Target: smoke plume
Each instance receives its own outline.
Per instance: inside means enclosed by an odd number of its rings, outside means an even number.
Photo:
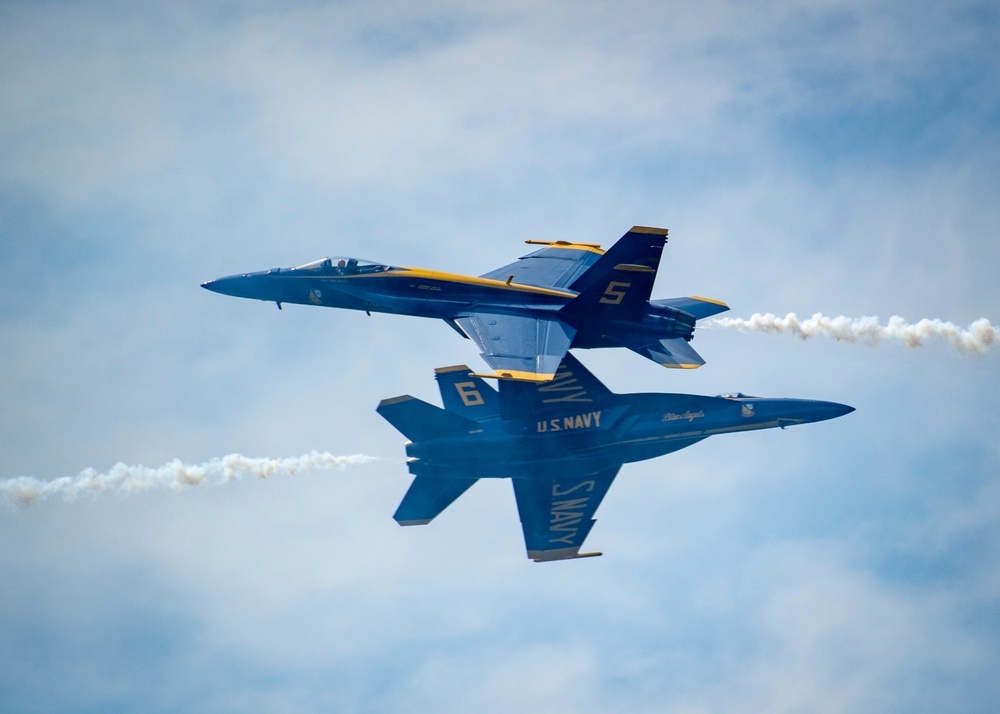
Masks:
[[[790,333],[803,339],[821,335],[841,341],[853,342],[862,341],[873,345],[887,340],[901,342],[912,348],[922,346],[925,340],[935,338],[946,338],[956,350],[963,354],[981,354],[987,352],[993,345],[1000,344],[1000,330],[992,326],[987,319],[981,318],[973,322],[966,328],[939,320],[922,319],[912,324],[897,316],[891,317],[886,325],[880,325],[876,316],[852,318],[842,316],[830,317],[818,313],[802,321],[792,312],[781,318],[770,313],[764,314],[756,313],[748,319],[738,318],[718,318],[708,321],[706,327],[719,327],[732,328],[746,332]]]
[[[315,451],[301,457],[280,459],[250,458],[235,454],[213,459],[203,464],[191,465],[175,460],[156,468],[134,466],[118,463],[105,473],[100,473],[89,467],[74,477],[64,477],[47,481],[28,476],[18,476],[0,481],[0,501],[17,506],[24,506],[58,495],[69,502],[84,494],[95,494],[108,492],[126,495],[154,489],[167,488],[177,490],[204,484],[222,484],[252,476],[263,478],[278,474],[294,475],[322,470],[343,470],[346,466],[364,463],[376,458],[362,455],[340,456]]]

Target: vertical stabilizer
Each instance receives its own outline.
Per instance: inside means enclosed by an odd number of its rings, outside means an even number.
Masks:
[[[442,398],[442,402],[446,410],[477,421],[492,417],[498,416],[500,412],[499,396],[496,390],[479,377],[472,375],[472,370],[465,365],[435,368],[435,376]]]
[[[451,433],[479,429],[478,423],[415,398],[409,395],[382,400],[376,410],[379,414],[410,440],[416,442],[434,438]]]
[[[637,226],[630,230],[609,249],[580,277],[569,287],[581,293],[564,308],[567,313],[584,314],[590,318],[624,320],[638,320],[642,318],[652,290],[667,234],[667,229],[641,227]]]

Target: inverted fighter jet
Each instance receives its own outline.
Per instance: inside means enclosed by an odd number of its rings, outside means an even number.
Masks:
[[[690,345],[696,321],[729,309],[725,303],[700,297],[649,300],[667,233],[667,229],[634,227],[605,252],[595,244],[527,240],[545,246],[511,264],[477,277],[375,263],[354,258],[327,258],[293,268],[280,268],[225,277],[203,283],[205,289],[234,296],[281,303],[292,303],[419,316],[443,319],[462,335],[473,340],[494,372],[493,378],[542,382],[551,380],[568,348],[625,347],[669,368],[696,368],[705,363]]]
[[[406,443],[407,467],[415,477],[393,517],[401,526],[427,525],[480,478],[511,478],[529,559],[541,562],[601,555],[579,551],[593,525],[595,512],[623,464],[650,459],[682,449],[714,435],[802,424],[835,418],[855,411],[851,406],[825,401],[754,397],[739,393],[711,396],[648,393],[613,394],[568,352],[551,382],[542,383],[502,380],[497,391],[463,366],[439,368],[435,373],[445,409],[407,395],[381,401],[376,411],[410,440]]]

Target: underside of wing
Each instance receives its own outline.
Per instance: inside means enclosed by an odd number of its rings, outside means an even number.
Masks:
[[[533,317],[483,313],[473,315],[455,320],[461,329],[479,346],[483,358],[499,378],[532,381],[547,381],[552,380],[575,335],[575,329],[556,319],[542,319]]]
[[[479,277],[507,282],[509,278],[514,283],[549,288],[565,288],[571,284],[599,259],[603,252],[595,245],[573,243],[559,241],[550,243],[546,247],[519,258],[517,262],[501,267]]]
[[[579,553],[580,549],[595,522],[594,515],[620,468],[593,471],[565,469],[558,475],[550,477],[516,477],[512,479],[528,557],[537,562],[542,562],[600,555],[600,553]]]
[[[705,365],[705,360],[682,338],[673,338],[658,340],[640,337],[633,340],[626,339],[622,342],[623,346],[667,368],[693,369]]]

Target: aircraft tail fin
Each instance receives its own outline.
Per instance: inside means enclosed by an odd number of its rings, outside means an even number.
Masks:
[[[477,422],[410,396],[410,394],[398,397],[382,400],[376,410],[386,420],[411,441],[421,441],[453,432],[479,429]]]
[[[635,226],[603,254],[589,269],[569,287],[580,294],[563,308],[570,313],[584,313],[592,317],[625,320],[637,320],[641,319],[650,296],[667,234],[666,229]]]
[[[443,478],[431,476],[416,475],[393,517],[402,526],[425,525],[431,521],[471,487],[479,479],[475,478]]]
[[[435,377],[441,394],[444,407],[447,411],[475,420],[497,416],[500,412],[499,397],[496,390],[479,377],[472,375],[472,370],[465,365],[435,368]]]
[[[444,408],[449,411],[477,421],[500,415],[500,398],[496,390],[479,377],[477,377],[467,365],[460,364],[453,367],[439,367],[434,370],[434,378],[437,382]]]
[[[559,366],[554,378],[547,382],[532,383],[509,380],[501,380],[499,387],[500,411],[504,419],[527,418],[534,414],[566,408],[579,409],[581,405],[586,405],[606,400],[614,394],[578,361],[571,353],[567,352]]]

